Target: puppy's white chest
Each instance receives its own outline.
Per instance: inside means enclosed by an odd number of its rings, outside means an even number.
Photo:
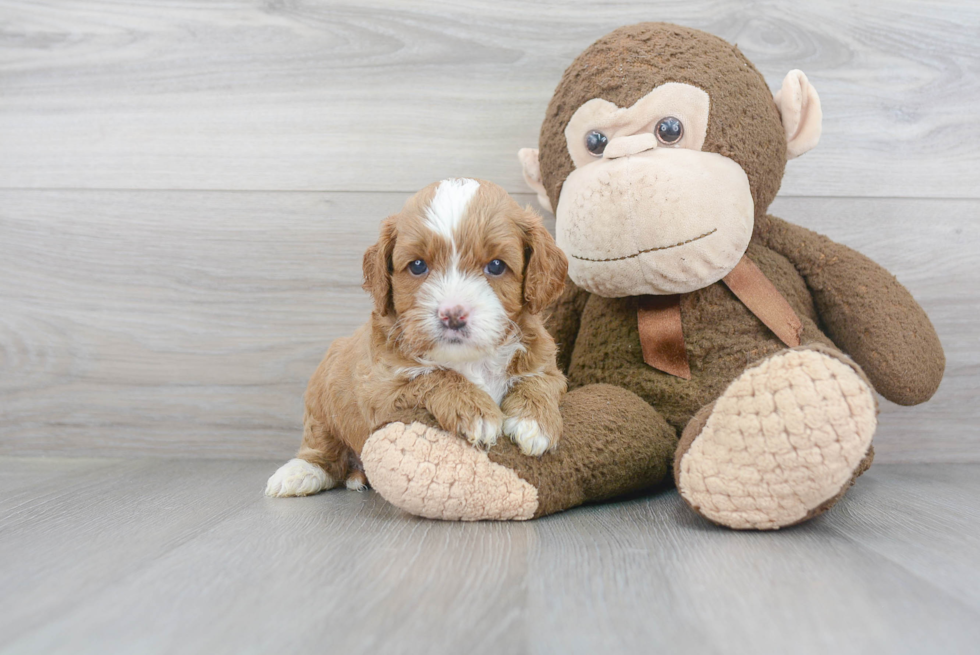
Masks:
[[[486,392],[494,401],[499,406],[510,385],[510,380],[507,370],[509,362],[509,356],[505,362],[497,361],[497,358],[489,358],[485,360],[455,364],[449,367],[468,379],[472,383]]]
[[[473,361],[437,361],[422,359],[418,360],[419,368],[403,370],[411,377],[427,374],[438,368],[452,370],[460,374],[476,386],[485,391],[499,406],[514,380],[509,374],[508,369],[512,359],[519,350],[523,350],[523,346],[518,342],[511,342],[499,347],[492,355]]]

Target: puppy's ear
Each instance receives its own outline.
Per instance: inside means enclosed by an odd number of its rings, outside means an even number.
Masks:
[[[539,216],[529,207],[524,210],[523,228],[525,239],[525,254],[524,297],[529,314],[538,314],[557,300],[563,291],[567,272],[567,259],[543,225]]]
[[[375,309],[382,317],[394,312],[394,305],[391,286],[392,258],[396,235],[395,226],[395,216],[390,216],[382,222],[378,242],[369,247],[363,257],[363,268],[364,282],[362,287],[371,294],[374,300]]]

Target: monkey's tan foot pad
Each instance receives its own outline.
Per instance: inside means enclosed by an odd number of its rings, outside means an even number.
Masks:
[[[815,350],[797,349],[778,353],[739,375],[716,402],[707,417],[694,417],[680,442],[674,475],[680,493],[689,505],[711,521],[736,529],[776,529],[802,522],[830,508],[869,464],[868,453],[876,426],[877,403],[870,386],[855,367],[839,358]]]
[[[419,423],[406,424],[398,422],[389,424],[372,434],[363,447],[361,458],[370,485],[387,501],[411,514],[434,519],[471,521],[484,520],[526,520],[532,518],[538,506],[538,493],[536,488],[521,478],[513,471],[490,460],[485,453],[471,446],[461,439],[442,430]]]

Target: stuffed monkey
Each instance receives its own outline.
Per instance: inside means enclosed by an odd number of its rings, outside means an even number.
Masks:
[[[820,135],[822,106],[803,72],[791,71],[774,97],[760,73],[737,48],[710,34],[669,24],[645,23],[615,30],[586,49],[566,70],[549,105],[537,149],[520,151],[526,180],[556,217],[557,242],[569,259],[569,282],[548,320],[570,388],[562,403],[564,432],[559,448],[538,458],[524,456],[509,442],[482,453],[427,421],[386,425],[370,437],[361,456],[370,482],[384,498],[410,512],[427,517],[460,520],[531,518],[673,481],[688,506],[711,521],[735,529],[776,529],[804,521],[830,508],[872,461],[877,409],[876,393],[906,406],[929,400],[940,383],[946,363],[940,342],[926,314],[893,275],[864,256],[825,237],[765,213],[779,187],[787,160],[812,149]]]

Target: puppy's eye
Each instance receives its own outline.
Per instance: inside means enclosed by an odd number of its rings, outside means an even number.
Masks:
[[[418,259],[409,263],[408,267],[410,272],[414,275],[418,276],[422,275],[428,271],[427,265],[425,261],[420,259]]]
[[[586,147],[591,154],[597,157],[601,156],[607,144],[608,139],[605,135],[598,131],[593,130],[586,135],[585,140]]]
[[[683,125],[677,118],[670,116],[662,119],[658,122],[655,128],[655,132],[658,140],[665,145],[672,145],[679,141],[683,134]]]
[[[485,266],[484,271],[488,276],[497,277],[503,274],[507,268],[505,263],[498,259],[494,259]]]

